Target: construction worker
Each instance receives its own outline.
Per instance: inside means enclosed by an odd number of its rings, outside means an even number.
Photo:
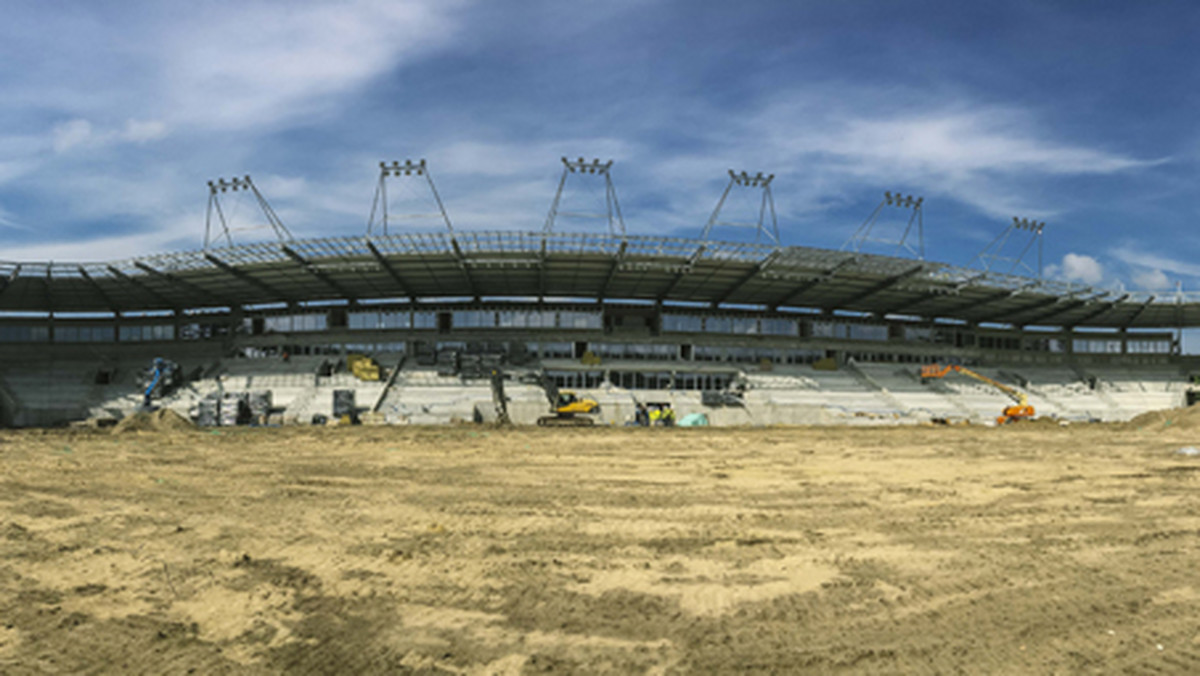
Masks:
[[[635,416],[635,424],[638,426],[650,426],[650,420],[649,413],[644,403],[639,402],[636,407]]]
[[[664,405],[662,413],[662,425],[670,427],[675,425],[675,415],[673,409],[670,405]]]
[[[650,426],[657,426],[662,424],[662,409],[658,406],[654,406],[649,411],[648,418]]]

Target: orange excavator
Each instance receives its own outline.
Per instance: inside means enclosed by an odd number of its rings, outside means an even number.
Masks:
[[[1035,412],[1034,407],[1029,404],[1027,395],[1012,387],[959,365],[951,365],[941,366],[937,364],[923,366],[921,370],[921,377],[923,381],[928,379],[943,378],[952,371],[957,372],[985,383],[998,389],[1015,402],[1015,405],[1011,405],[1004,408],[1001,415],[996,418],[997,425],[1033,419]]]

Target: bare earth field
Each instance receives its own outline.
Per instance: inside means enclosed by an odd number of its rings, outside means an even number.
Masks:
[[[904,673],[1200,673],[1200,459],[1175,452],[1200,441],[1200,428],[1147,425],[980,428],[607,429],[357,428],[0,433],[0,673],[651,673],[803,672]]]

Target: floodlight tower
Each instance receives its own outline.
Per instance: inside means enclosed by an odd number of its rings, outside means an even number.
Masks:
[[[1003,262],[1012,262],[1007,274],[1013,274],[1020,267],[1039,278],[1043,276],[1043,233],[1046,223],[1024,218],[1013,217],[1011,224],[1002,231],[999,236],[984,248],[971,262],[979,261],[985,272],[991,271],[993,266]],[[1015,257],[1002,255],[1005,246],[1017,232],[1028,233],[1028,239],[1023,247]],[[1037,247],[1037,266],[1035,270],[1024,261],[1025,256],[1036,243]]]
[[[623,238],[627,235],[610,171],[613,164],[612,160],[602,163],[596,158],[590,164],[581,157],[574,161],[561,157],[564,169],[543,230],[544,234],[551,232],[558,217],[563,216],[582,218],[591,218],[606,219],[610,235],[618,235]],[[587,213],[558,211],[568,175],[574,173],[599,175],[604,180],[606,192],[605,201],[606,213]]]
[[[777,247],[781,246],[774,203],[770,185],[774,177],[773,173],[765,176],[760,172],[752,176],[744,171],[738,173],[728,169],[730,180],[702,232],[701,240],[708,243],[712,229],[716,226],[729,226],[755,228],[755,244],[764,238],[770,239]],[[721,212],[728,197],[734,186],[763,190],[756,221],[720,221]],[[768,228],[767,219],[768,213],[770,221]]]
[[[863,245],[869,242],[879,243],[896,246],[895,252],[898,256],[903,250],[915,256],[920,260],[924,260],[923,217],[923,197],[904,196],[899,192],[894,194],[887,190],[884,198],[853,235],[843,246],[842,250],[852,249],[856,253],[860,252]],[[911,210],[905,229],[898,239],[877,236],[872,238],[872,231],[885,207],[895,207],[905,210]],[[915,226],[916,230],[917,244],[915,248],[908,240]]]
[[[430,174],[425,159],[414,160],[406,159],[402,162],[379,162],[380,174],[367,228],[368,237],[375,233],[377,228],[384,237],[388,234],[389,218],[427,218],[440,216],[449,231],[453,234],[453,228],[443,203]],[[387,180],[390,177],[403,177],[424,177],[438,208],[438,213],[390,215],[388,209]]]
[[[272,208],[253,183],[249,175],[240,178],[236,177],[228,180],[221,178],[208,182],[209,196],[206,214],[205,236],[203,249],[207,250],[214,244],[214,240],[224,238],[227,245],[233,246],[231,233],[235,231],[261,229],[265,226],[253,226],[238,228],[231,228],[221,203],[221,195],[230,192],[248,191],[252,193],[269,226],[282,244],[291,240],[292,236]],[[219,225],[221,231],[214,233],[214,225]],[[215,222],[213,218],[214,213],[217,217]]]

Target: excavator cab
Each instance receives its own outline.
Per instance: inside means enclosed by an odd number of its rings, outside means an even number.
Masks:
[[[599,408],[598,403],[590,399],[580,399],[573,391],[559,391],[555,408],[556,412],[560,414],[566,414],[583,413],[588,414],[592,413]]]
[[[574,391],[559,390],[552,377],[544,373],[539,380],[551,408],[550,415],[539,417],[536,423],[540,426],[591,426],[595,424],[594,416],[600,414],[600,406],[595,400],[588,398],[580,398]]]
[[[1030,405],[1014,405],[1004,408],[1001,415],[996,418],[997,425],[1000,425],[1032,419],[1035,415],[1034,407]]]

